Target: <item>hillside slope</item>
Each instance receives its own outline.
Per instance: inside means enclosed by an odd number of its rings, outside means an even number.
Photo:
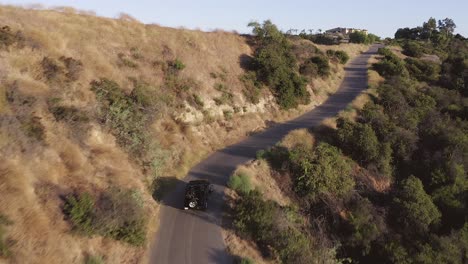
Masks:
[[[319,79],[312,80],[308,88],[312,93],[312,104],[287,112],[280,110],[268,89],[263,89],[258,102],[252,104],[244,95],[245,86],[240,77],[245,73],[241,62],[249,57],[253,52],[246,38],[233,33],[221,32],[210,33],[142,24],[127,17],[116,19],[99,18],[68,9],[60,10],[31,10],[2,6],[0,10],[0,165],[0,220],[0,237],[0,261],[15,263],[79,263],[96,256],[103,256],[107,263],[138,263],[143,261],[146,242],[139,246],[113,240],[128,241],[122,233],[122,223],[113,222],[116,215],[129,214],[126,196],[138,205],[137,215],[144,219],[139,235],[144,238],[156,228],[158,205],[152,197],[153,183],[157,177],[181,177],[196,162],[211,151],[238,140],[251,131],[262,129],[268,120],[279,120],[296,115],[324,100],[339,84],[342,66],[333,65],[335,77],[327,81]],[[77,221],[71,196],[76,196],[79,201],[83,201],[82,193],[89,193],[93,200],[93,217],[90,223]],[[365,46],[346,46],[355,50],[364,50]],[[84,230],[83,224],[90,224],[90,230]]]

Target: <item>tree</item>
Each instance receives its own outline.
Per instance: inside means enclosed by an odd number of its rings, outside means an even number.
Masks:
[[[438,22],[438,27],[440,31],[446,34],[446,36],[452,35],[456,27],[456,25],[453,20],[449,18],[444,18],[446,19],[440,20]]]
[[[431,17],[428,21],[423,23],[423,38],[428,40],[432,37],[432,33],[437,29],[437,23],[436,19]]]
[[[411,175],[410,177],[403,181],[399,190],[397,196],[394,200],[398,211],[398,221],[406,228],[422,233],[428,231],[430,226],[439,222],[441,217],[441,214],[429,195],[424,190],[421,180]]]
[[[305,81],[297,72],[297,65],[296,60],[292,52],[290,43],[287,39],[269,19],[262,24],[255,22],[248,23],[253,28],[252,32],[256,35],[259,47],[256,49],[254,61],[259,80],[269,85],[279,104],[282,108],[287,109],[295,107],[300,104],[307,104],[310,100],[310,95],[305,86]]]

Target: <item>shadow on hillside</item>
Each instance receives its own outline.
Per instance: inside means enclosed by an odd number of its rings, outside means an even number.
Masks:
[[[250,71],[255,69],[254,65],[254,61],[253,57],[250,56],[246,54],[241,54],[239,57],[239,63],[241,68],[245,70]]]

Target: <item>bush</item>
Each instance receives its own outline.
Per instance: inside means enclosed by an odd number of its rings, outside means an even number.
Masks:
[[[240,197],[234,209],[234,225],[239,232],[243,235],[252,238],[255,242],[268,244],[271,240],[273,236],[273,225],[276,208],[275,204],[270,201],[264,201],[259,191],[254,190]]]
[[[246,194],[250,192],[253,189],[250,180],[250,176],[244,173],[239,173],[231,176],[228,182],[228,187],[232,189],[241,194]]]
[[[97,256],[89,255],[91,256],[87,256],[85,260],[84,264],[103,264],[105,263],[102,256],[95,255]]]
[[[384,47],[385,48],[378,48],[378,54],[381,55],[388,57],[390,57],[394,56],[393,52],[389,49]]]
[[[245,195],[241,196],[234,209],[234,225],[241,234],[252,239],[259,245],[261,249],[271,251],[279,257],[283,263],[311,263],[312,261],[310,250],[311,246],[307,236],[302,231],[300,228],[295,227],[295,223],[291,222],[285,211],[273,202],[263,200],[260,193],[256,190],[254,190]]]
[[[363,255],[367,255],[370,251],[372,242],[377,239],[378,239],[382,232],[381,227],[383,221],[375,210],[372,204],[368,199],[359,196],[352,200],[349,206],[348,224],[349,232],[350,233],[346,240],[349,246],[355,249],[360,249],[360,251],[354,250]]]
[[[118,144],[135,156],[142,157],[148,150],[149,142],[149,138],[146,131],[146,125],[149,121],[149,117],[141,106],[146,104],[142,97],[137,95],[129,96],[124,93],[117,83],[107,79],[103,79],[91,82],[91,90],[95,92],[97,100],[100,102],[100,117],[112,130],[112,134],[116,137]]]
[[[6,230],[4,227],[13,223],[5,216],[1,214],[0,215],[0,257],[7,257],[11,254],[10,250],[6,241]]]
[[[119,66],[123,66],[131,68],[137,68],[140,66],[137,63],[127,58],[124,53],[119,53],[118,56],[119,60],[118,64]]]
[[[373,69],[377,71],[381,76],[388,78],[388,77],[397,76],[407,76],[408,73],[407,73],[404,62],[391,52],[390,50],[386,49],[379,49],[379,53],[385,53],[384,58],[380,61],[377,63],[373,64]]]
[[[411,176],[402,182],[398,192],[397,198],[393,199],[396,205],[396,213],[399,221],[406,229],[422,233],[427,232],[430,226],[439,222],[441,215],[438,209],[434,204],[430,196],[425,192],[421,181],[417,177]]]
[[[299,69],[300,74],[304,76],[309,80],[310,80],[318,75],[318,68],[317,64],[313,63],[311,60],[308,60],[302,64]]]
[[[410,41],[404,44],[403,49],[402,53],[408,56],[413,57],[419,58],[420,57],[423,55],[423,50],[421,46],[421,45],[416,42],[412,41]]]
[[[197,109],[203,109],[204,107],[204,103],[200,96],[196,94],[192,94],[192,100],[189,102],[193,102],[193,103]]]
[[[182,71],[186,67],[185,65],[180,59],[176,58],[175,60],[169,61],[166,62],[166,68],[165,66],[163,70],[164,70],[166,74],[171,75],[178,75],[180,71]]]
[[[339,50],[333,51],[335,50],[326,50],[328,51],[326,53],[329,58],[337,59],[340,64],[345,64],[347,63],[349,59],[349,55],[344,51]]]
[[[65,66],[66,71],[65,75],[70,81],[74,81],[78,80],[80,76],[83,69],[83,65],[81,61],[70,57],[61,56],[59,60],[63,62]]]
[[[361,164],[368,164],[376,160],[379,155],[379,147],[380,149],[379,141],[375,133],[370,125],[366,124],[356,123],[352,123],[349,121],[343,119],[339,119],[337,123],[337,136],[340,146],[348,153],[352,156],[354,160]]]
[[[168,63],[168,64],[173,70],[178,71],[179,71],[183,70],[186,66],[185,65],[182,61],[176,58],[175,60]]]
[[[114,189],[107,193],[102,193],[100,197],[96,200],[88,193],[67,195],[64,207],[64,213],[71,222],[74,230],[82,234],[90,236],[97,234],[125,242],[135,246],[142,246],[146,238],[146,218],[142,206],[142,201],[137,192],[129,190],[123,191]]]
[[[93,217],[95,205],[95,201],[90,194],[86,192],[80,195],[71,194],[66,197],[64,208],[64,213],[72,223],[73,229],[77,231],[86,235],[91,235],[96,232],[93,226]]]
[[[12,32],[9,26],[4,26],[0,28],[0,48],[7,48],[15,44],[19,45],[20,47],[23,46],[24,42],[24,37],[21,31],[17,31],[16,33]]]
[[[27,136],[32,138],[38,141],[44,141],[45,137],[45,128],[43,124],[40,121],[41,118],[34,116],[32,116],[23,121],[21,125],[24,132]]]
[[[370,43],[370,39],[368,37],[364,32],[357,31],[349,34],[349,42],[352,43],[359,43],[366,44]]]
[[[405,66],[411,76],[415,78],[419,81],[431,82],[435,82],[438,81],[441,68],[437,63],[410,58],[406,58],[405,61]]]
[[[247,100],[251,103],[255,104],[259,103],[259,101],[261,93],[262,85],[258,80],[255,72],[253,71],[249,71],[240,77],[240,79],[244,85],[243,93]]]
[[[338,50],[336,51],[335,52],[335,56],[340,60],[338,61],[342,64],[346,64],[348,62],[349,58],[349,55],[344,51]]]
[[[301,196],[306,196],[313,199],[322,194],[331,194],[339,196],[343,196],[353,189],[354,185],[353,179],[349,176],[351,172],[351,167],[349,163],[344,157],[339,149],[326,143],[322,142],[312,151],[300,146],[295,148],[290,151],[290,160],[295,183],[295,191]]]
[[[43,74],[48,80],[52,80],[56,79],[61,75],[63,74],[63,69],[55,59],[48,57],[44,57],[42,61],[41,60],[41,65],[43,70]]]
[[[53,115],[56,121],[78,122],[85,122],[89,121],[89,117],[83,112],[74,107],[58,106],[49,106],[49,110]]]
[[[237,263],[240,264],[254,264],[256,263],[252,260],[248,258],[243,258]]]
[[[318,73],[321,77],[328,77],[330,74],[330,67],[328,59],[324,56],[315,56],[311,58],[310,57],[310,62],[315,63],[313,64],[317,65]]]

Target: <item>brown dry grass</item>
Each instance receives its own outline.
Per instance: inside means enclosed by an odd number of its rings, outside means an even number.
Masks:
[[[302,145],[311,148],[313,147],[315,143],[315,139],[311,133],[306,129],[297,129],[299,130],[294,130],[290,132],[283,138],[279,144],[279,145],[287,148],[290,149],[298,145]]]
[[[281,206],[285,206],[291,203],[290,199],[282,192],[276,181],[271,174],[271,169],[267,161],[263,160],[258,160],[239,166],[236,170],[234,174],[241,174],[248,175],[254,188],[259,190],[263,194],[263,198],[274,201]]]

